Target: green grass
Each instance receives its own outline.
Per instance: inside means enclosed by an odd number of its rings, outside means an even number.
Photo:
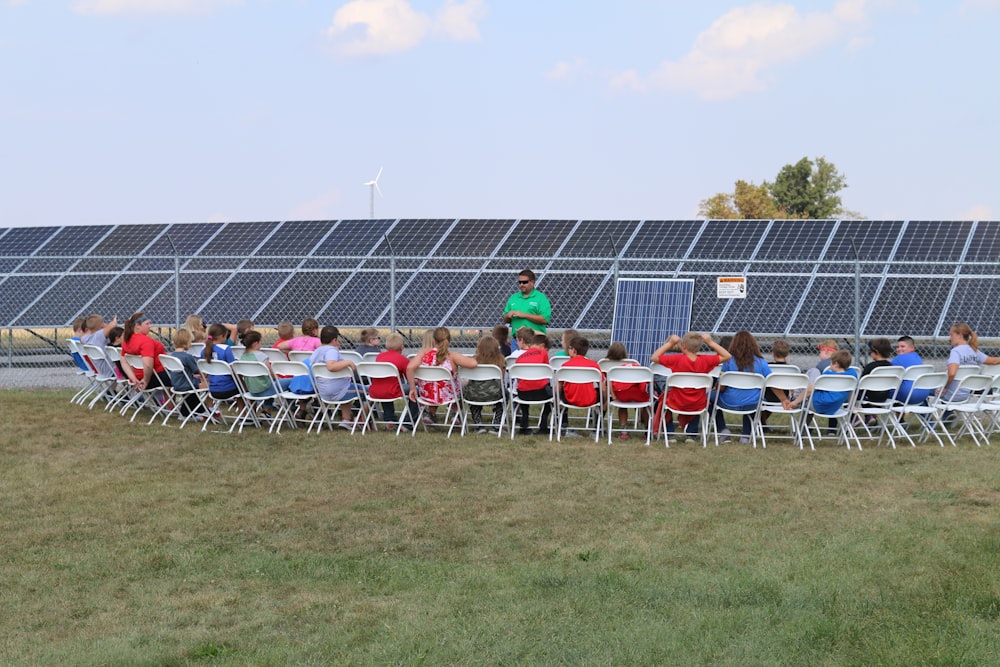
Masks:
[[[994,665],[1000,652],[1000,447],[867,448],[848,452],[827,442],[812,453],[773,443],[766,451],[733,444],[704,450],[690,443],[669,449],[578,440],[560,444],[537,438],[351,436],[343,433],[232,436],[126,423],[122,418],[69,405],[66,392],[1,392],[0,499],[0,654],[5,664],[168,665],[316,664]]]

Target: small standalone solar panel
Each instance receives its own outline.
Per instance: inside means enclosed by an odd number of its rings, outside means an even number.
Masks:
[[[653,352],[672,334],[683,335],[690,330],[694,289],[694,279],[619,278],[616,285],[616,293],[611,340],[623,342],[630,357],[645,363]]]

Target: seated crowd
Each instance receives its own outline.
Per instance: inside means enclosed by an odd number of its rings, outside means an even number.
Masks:
[[[911,337],[873,339],[867,344],[871,361],[861,368],[852,367],[852,354],[830,339],[819,344],[817,364],[805,372],[808,382],[799,390],[721,382],[684,385],[664,382],[665,376],[677,374],[715,375],[731,373],[768,377],[779,367],[782,374],[800,370],[787,363],[790,350],[787,341],[773,341],[769,363],[752,333],[742,330],[721,343],[705,332],[670,336],[650,355],[651,381],[608,381],[608,367],[646,367],[629,357],[624,345],[613,341],[601,363],[590,358],[590,341],[572,329],[563,332],[561,350],[552,354],[550,337],[524,326],[515,333],[517,345],[512,353],[506,324],[477,340],[475,353],[467,356],[452,349],[450,331],[444,326],[426,331],[420,351],[405,355],[405,338],[394,331],[384,340],[376,327],[361,330],[357,343],[346,340],[336,326],[321,326],[314,318],[303,319],[299,336],[290,322],[277,326],[278,339],[269,350],[263,347],[263,337],[250,320],[208,325],[195,314],[173,333],[170,370],[164,367],[165,344],[151,334],[151,319],[138,311],[119,326],[116,318],[106,322],[99,314],[74,322],[75,340],[97,348],[120,347],[121,357],[85,358],[75,347],[74,362],[100,377],[118,381],[132,392],[157,397],[161,406],[176,400],[176,414],[199,421],[215,421],[225,417],[219,410],[230,403],[235,410],[254,412],[254,421],[275,419],[276,403],[295,403],[288,420],[311,422],[329,406],[340,415],[337,426],[352,431],[373,411],[375,423],[413,427],[446,424],[438,408],[469,400],[467,418],[476,434],[498,433],[506,421],[522,435],[580,436],[570,425],[570,410],[590,410],[607,412],[609,439],[616,425],[621,440],[638,430],[664,431],[680,442],[713,427],[718,439],[732,437],[726,414],[741,415],[739,442],[751,443],[758,427],[762,433],[773,413],[797,414],[806,406],[812,414],[830,416],[828,428],[834,432],[853,391],[821,381],[826,376],[866,377],[892,367],[925,367]],[[961,322],[950,329],[951,350],[946,377],[935,390],[899,372],[901,380],[893,389],[872,390],[857,396],[857,404],[869,407],[896,405],[926,406],[931,399],[965,400],[959,372],[961,366],[1000,364],[1000,360],[978,350],[978,335]],[[508,371],[527,364],[594,369],[585,381],[566,381],[556,374],[533,377]],[[213,373],[205,361],[231,365],[238,361],[264,365],[268,374]],[[272,360],[301,360],[309,372],[292,376],[273,371]],[[360,358],[391,366],[395,372],[370,377],[357,365]],[[497,375],[464,377],[462,370],[482,366],[499,369]],[[417,376],[421,367],[437,367],[447,372],[429,381]],[[864,414],[861,426],[876,425],[875,417]],[[541,405],[541,414],[533,423],[531,406]],[[341,346],[345,341],[357,356],[347,356]],[[629,409],[635,410],[634,428],[629,428]],[[615,420],[607,407],[614,401]],[[397,414],[397,400],[405,409]],[[444,417],[454,419],[450,408]]]

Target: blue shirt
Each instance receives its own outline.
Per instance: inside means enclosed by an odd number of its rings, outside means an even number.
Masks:
[[[732,387],[726,387],[720,392],[719,401],[721,405],[731,408],[737,408],[757,404],[761,391],[752,389],[739,389]],[[754,357],[754,364],[751,370],[737,368],[735,359],[731,358],[722,364],[721,371],[726,372],[738,371],[756,373],[766,377],[772,373],[767,361],[760,357]]]

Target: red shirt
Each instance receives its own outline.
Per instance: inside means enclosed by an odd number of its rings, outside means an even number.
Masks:
[[[543,348],[530,347],[515,359],[515,364],[529,363],[540,364],[549,364],[549,358],[548,351]],[[528,391],[542,389],[549,384],[548,380],[519,380],[517,390],[520,391]]]
[[[649,401],[650,397],[649,383],[613,381],[611,384],[615,399],[624,402],[629,402],[640,403]],[[633,363],[629,363],[622,366],[640,367],[639,364]]]
[[[400,383],[390,378],[373,378],[368,392],[371,397],[380,399],[401,398],[402,394],[400,387]],[[404,378],[409,361],[407,357],[395,350],[386,350],[378,354],[376,358],[376,362],[385,362],[393,364],[398,370],[400,377]]]
[[[683,372],[708,373],[721,363],[721,358],[717,355],[698,355],[695,360],[691,360],[683,353],[662,355],[659,359],[659,363],[668,368],[673,372]],[[686,411],[697,411],[703,409],[707,404],[707,396],[705,391],[700,389],[676,388],[670,390],[667,396],[667,406]]]
[[[579,383],[563,382],[562,387],[566,403],[578,406],[590,406],[597,402],[598,398],[598,391],[593,383]],[[600,370],[599,363],[581,355],[571,357],[562,367],[576,367],[595,368]]]
[[[123,339],[122,344],[122,353],[136,355],[142,357],[151,357],[153,362],[153,369],[155,373],[161,373],[164,369],[159,359],[159,354],[165,354],[165,348],[163,344],[155,340],[144,334],[137,333],[132,335],[127,342]],[[143,370],[139,369],[133,369],[137,379],[143,379]]]

